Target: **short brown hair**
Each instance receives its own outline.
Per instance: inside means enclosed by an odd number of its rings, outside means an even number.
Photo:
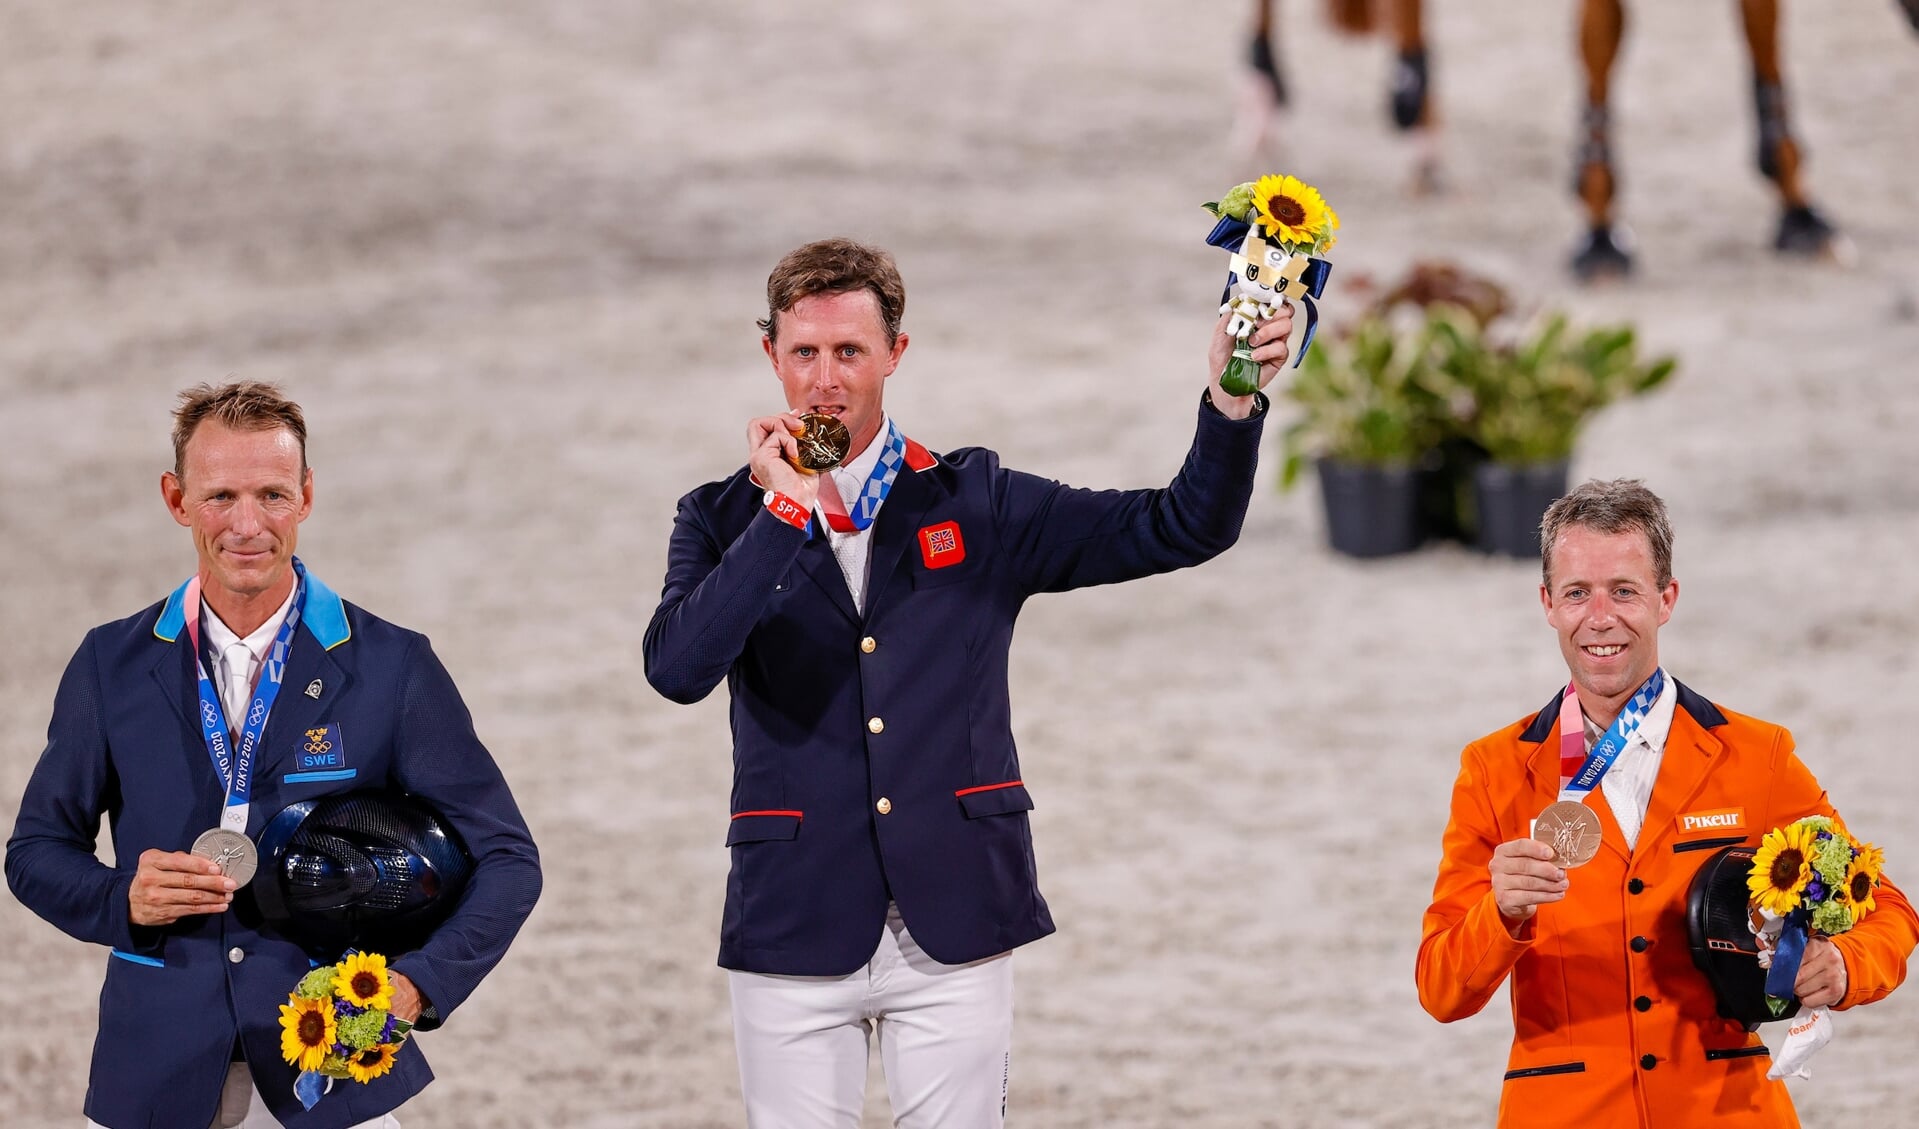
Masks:
[[[771,340],[777,338],[777,316],[804,298],[820,294],[868,290],[875,295],[889,347],[896,343],[905,305],[905,288],[895,260],[889,252],[845,238],[833,238],[806,244],[788,253],[777,264],[767,280],[768,317],[756,323]]]
[[[1582,526],[1607,535],[1637,531],[1647,539],[1658,587],[1663,590],[1671,581],[1673,533],[1664,502],[1638,479],[1616,479],[1607,481],[1589,480],[1551,504],[1543,516],[1541,526],[1542,574],[1546,585],[1550,587],[1552,554],[1558,538],[1569,527]]]
[[[172,441],[175,455],[174,474],[183,477],[184,455],[188,442],[200,424],[209,419],[231,429],[247,431],[261,431],[284,427],[293,434],[300,446],[302,479],[306,470],[306,427],[301,407],[283,396],[276,385],[256,381],[239,381],[218,386],[202,383],[179,393],[180,405],[175,409]]]

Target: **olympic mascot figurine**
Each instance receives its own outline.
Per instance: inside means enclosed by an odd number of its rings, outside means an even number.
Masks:
[[[1248,338],[1257,323],[1275,313],[1284,299],[1299,300],[1306,309],[1306,326],[1294,363],[1297,367],[1309,349],[1319,317],[1313,300],[1322,296],[1331,265],[1319,256],[1335,244],[1339,218],[1316,189],[1291,176],[1270,175],[1236,186],[1219,201],[1204,205],[1218,220],[1205,242],[1232,252],[1231,267],[1219,312],[1233,314],[1228,330],[1236,337],[1236,348],[1220,378],[1221,387],[1232,395],[1247,395],[1257,390],[1257,371]]]

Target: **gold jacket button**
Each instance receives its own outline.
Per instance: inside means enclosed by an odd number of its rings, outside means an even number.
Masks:
[[[892,809],[892,805],[890,799],[882,796],[877,802],[875,806],[878,813],[882,815],[889,814]]]
[[[876,641],[872,636],[867,636],[862,639],[860,643],[860,648],[863,653],[872,653],[877,647]]]
[[[879,717],[876,716],[869,719],[867,727],[871,733],[876,734],[882,733],[884,729],[884,721]]]

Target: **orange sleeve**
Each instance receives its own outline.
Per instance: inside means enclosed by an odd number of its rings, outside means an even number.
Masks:
[[[1500,835],[1477,744],[1466,748],[1453,792],[1450,815],[1442,843],[1442,855],[1432,903],[1425,912],[1416,967],[1417,990],[1422,1007],[1443,1023],[1479,1013],[1531,943],[1533,924],[1528,922],[1519,938],[1512,937],[1494,903],[1488,866]]]
[[[1919,942],[1919,918],[1902,892],[1885,876],[1874,894],[1875,907],[1849,931],[1831,939],[1846,963],[1847,991],[1837,1008],[1841,1010],[1883,999],[1904,981],[1908,956]],[[1791,735],[1782,729],[1773,749],[1773,784],[1765,823],[1760,828],[1761,833],[1813,814],[1839,818],[1816,779],[1795,753]],[[1849,827],[1857,837],[1859,830]]]

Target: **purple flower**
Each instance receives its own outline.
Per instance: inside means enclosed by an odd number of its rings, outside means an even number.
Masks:
[[[1827,895],[1826,887],[1817,876],[1810,880],[1806,889],[1808,903],[1823,901]]]

